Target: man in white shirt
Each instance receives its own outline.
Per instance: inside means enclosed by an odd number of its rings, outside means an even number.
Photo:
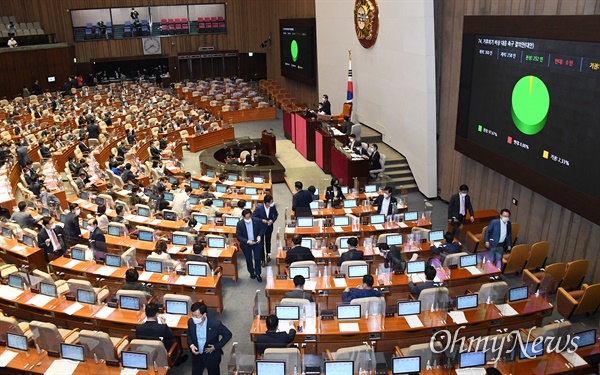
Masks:
[[[175,211],[180,218],[189,216],[191,211],[190,196],[192,192],[192,188],[188,185],[185,186],[185,191],[180,192],[175,194],[173,200],[173,211]]]
[[[377,214],[392,215],[398,213],[393,211],[392,207],[395,202],[397,206],[397,199],[392,196],[393,188],[387,185],[383,190],[383,194],[378,196],[374,202],[374,206],[378,207]]]

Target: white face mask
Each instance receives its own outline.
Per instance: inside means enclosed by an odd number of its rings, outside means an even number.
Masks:
[[[507,223],[509,221],[509,217],[507,217],[501,216],[501,220],[503,223]]]
[[[369,148],[369,152],[373,153],[374,152],[374,148],[370,147],[372,148]]]
[[[383,194],[385,199],[389,199],[390,197],[390,195],[385,193]]]
[[[244,219],[244,220],[246,224],[250,224],[251,223],[251,219]]]
[[[463,198],[466,197],[467,194],[463,193],[458,194]]]
[[[80,209],[77,209],[74,211],[75,215],[79,216],[80,212]]]
[[[201,324],[203,323],[203,319],[202,318],[198,318],[194,317],[192,318],[195,325],[196,324]]]

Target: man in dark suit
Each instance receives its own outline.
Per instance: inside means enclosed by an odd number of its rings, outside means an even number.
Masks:
[[[422,283],[416,285],[413,283],[411,278],[409,278],[409,288],[410,292],[417,300],[422,290],[430,288],[440,287],[444,284],[434,281],[436,275],[436,271],[434,267],[430,265],[426,265],[424,273],[425,273],[426,281]]]
[[[485,247],[498,253],[497,258],[502,256],[502,253],[509,253],[512,247],[512,228],[510,218],[511,212],[505,208],[501,210],[499,219],[491,220],[487,227],[484,237]]]
[[[106,242],[105,236],[102,230],[98,227],[98,223],[97,219],[89,219],[88,222],[89,238],[90,249],[93,251],[95,259],[105,259],[107,251]]]
[[[98,124],[93,121],[91,122],[90,123],[88,119],[87,131],[89,140],[90,139],[98,139],[100,133],[100,129]]]
[[[351,133],[351,131],[353,124],[350,120],[350,117],[348,116],[344,116],[343,118],[344,120],[342,124],[342,128],[341,130],[345,135],[349,136]]]
[[[309,260],[310,262],[315,260],[314,256],[311,251],[311,250],[305,247],[301,246],[302,236],[296,233],[292,238],[292,240],[294,247],[286,252],[286,258],[285,260],[287,264],[292,264],[293,262]]]
[[[257,337],[256,343],[258,354],[263,354],[265,349],[272,348],[281,348],[288,347],[293,341],[296,334],[296,330],[292,328],[287,332],[277,332],[279,321],[278,317],[275,315],[269,315],[266,320],[266,324],[267,330],[265,334],[262,334]]]
[[[156,141],[152,143],[149,149],[152,157],[154,159],[160,159],[161,152],[159,148],[159,143],[160,142]]]
[[[23,228],[30,228],[36,224],[36,220],[35,220],[30,213],[25,211],[27,205],[25,201],[20,201],[18,204],[18,210],[11,215],[10,220],[14,221],[19,224]]]
[[[261,264],[262,242],[266,228],[260,219],[252,217],[252,212],[250,209],[246,209],[242,212],[243,220],[238,221],[236,228],[236,235],[237,239],[246,259],[247,269],[252,279],[257,279],[258,282],[262,282],[261,271]]]
[[[371,171],[381,169],[380,153],[378,151],[378,145],[374,143],[372,144],[371,145],[369,150],[370,152],[369,156],[363,155],[363,159],[364,158],[369,160],[369,172],[371,173]],[[371,174],[372,179],[377,177],[378,176]]]
[[[78,243],[78,239],[81,235],[79,220],[80,209],[77,203],[71,203],[69,206],[70,212],[66,216],[64,224],[64,230],[67,237],[68,243],[71,245]]]
[[[358,239],[355,237],[350,237],[347,241],[349,247],[348,250],[341,255],[337,263],[338,267],[341,266],[344,261],[355,260],[364,260],[364,255],[363,251],[357,250],[358,243]]]
[[[152,302],[147,305],[145,309],[146,321],[142,324],[136,326],[136,339],[151,340],[160,340],[163,344],[168,352],[175,343],[178,343],[181,347],[181,340],[179,336],[176,337],[161,316],[157,316],[159,309],[157,304]],[[177,361],[176,365],[180,364],[186,361],[188,357],[187,355],[182,355]]]
[[[17,157],[19,164],[21,167],[25,167],[31,160],[28,154],[27,148],[24,143],[25,142],[21,141],[20,145],[16,150]]]
[[[299,214],[304,215],[313,216],[309,213],[311,212],[310,208],[310,204],[313,200],[312,194],[308,191],[303,189],[303,185],[301,181],[296,181],[295,184],[296,193],[293,196],[292,209],[294,212],[295,216],[299,216]],[[295,212],[299,209],[300,212]]]
[[[135,181],[137,178],[135,174],[131,171],[131,167],[132,167],[130,163],[127,163],[121,176],[121,180],[122,179],[124,184],[126,184],[130,181],[136,182]]]
[[[398,213],[393,211],[393,205],[396,204],[397,206],[397,199],[392,196],[393,188],[387,185],[383,190],[383,194],[378,196],[375,200],[373,205],[377,207],[377,214],[392,215]]]
[[[460,231],[462,228],[462,224],[468,211],[471,216],[469,221],[474,222],[474,213],[470,197],[468,194],[469,189],[467,185],[464,184],[459,187],[459,193],[452,195],[448,205],[448,222],[453,225],[453,233],[456,238],[460,238]]]
[[[311,293],[304,291],[305,280],[304,276],[300,275],[296,275],[293,280],[294,284],[294,290],[285,293],[284,298],[290,298],[305,299],[309,301],[309,302],[313,302],[313,298]]]
[[[349,149],[353,152],[357,154],[362,155],[362,147],[361,143],[359,139],[356,139],[356,135],[354,134],[350,134],[348,139],[348,143],[347,145]]]
[[[266,266],[265,262],[270,263],[271,259],[270,255],[271,251],[271,241],[273,230],[273,223],[278,219],[278,212],[273,202],[273,197],[268,194],[264,196],[263,205],[259,205],[255,210],[252,216],[261,220],[266,227],[261,255],[262,266]]]
[[[186,257],[186,261],[204,262],[208,262],[207,258],[201,255],[202,251],[204,250],[204,246],[200,243],[195,243],[193,246],[193,255],[190,255]]]
[[[331,104],[328,99],[328,95],[324,94],[322,98],[322,105],[321,112],[322,112],[326,115],[332,116],[331,115]]]
[[[40,153],[43,159],[48,159],[52,157],[52,153],[49,147],[45,145],[43,141],[42,141],[38,143]]]
[[[341,190],[340,185],[339,179],[335,178],[331,178],[330,186],[326,188],[325,195],[325,200],[332,203],[334,205],[344,200],[345,197]]]
[[[146,295],[147,299],[151,298],[155,293],[151,288],[147,286],[143,283],[138,281],[139,277],[138,271],[133,268],[129,268],[125,274],[126,281],[120,289],[121,290],[136,290],[144,292]]]
[[[63,229],[58,226],[53,229],[53,218],[47,216],[42,219],[42,229],[38,232],[37,241],[38,246],[44,251],[45,260],[48,262],[61,256],[67,251],[68,247],[65,241],[65,237]]]
[[[440,255],[440,259],[442,263],[447,255],[454,254],[461,252],[461,243],[457,241],[455,243],[453,234],[450,232],[446,232],[444,235],[444,240],[445,242],[438,247],[432,244],[430,248],[431,252],[436,255]]]
[[[191,307],[192,318],[188,320],[188,324],[187,339],[191,353],[193,354],[192,361],[192,375],[202,375],[205,368],[208,370],[208,375],[219,375],[220,371],[219,366],[223,352],[222,349],[232,337],[232,333],[221,321],[207,317],[207,308],[204,302],[195,302]]]

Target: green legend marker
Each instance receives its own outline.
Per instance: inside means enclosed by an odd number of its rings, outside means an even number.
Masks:
[[[478,131],[481,132],[482,132],[482,128],[483,129],[482,125],[478,125]]]
[[[292,59],[295,63],[297,61],[298,57],[298,44],[296,40],[293,40],[291,43],[290,47]]]
[[[531,75],[522,77],[515,85],[512,94],[512,103],[511,110],[513,122],[520,131],[527,135],[533,135],[542,130],[546,122],[550,103],[550,99],[548,89],[542,80],[535,76]]]

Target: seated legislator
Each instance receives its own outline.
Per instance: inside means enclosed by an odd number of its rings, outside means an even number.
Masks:
[[[337,263],[338,267],[341,266],[344,261],[355,260],[364,260],[364,255],[363,251],[357,250],[358,243],[358,239],[355,237],[350,237],[347,241],[349,247],[348,250],[341,255]]]
[[[87,223],[88,223],[90,249],[93,250],[94,258],[98,260],[99,259],[105,259],[107,251],[105,235],[99,227],[97,219],[88,219]]]
[[[368,274],[363,276],[362,283],[359,287],[355,288],[346,288],[342,295],[342,301],[345,303],[350,303],[354,298],[376,297],[380,297],[381,295],[380,291],[373,289],[374,279],[372,275]]]
[[[157,304],[152,302],[145,307],[146,321],[142,324],[136,326],[136,339],[149,340],[160,340],[163,344],[168,352],[175,343],[178,343],[181,347],[181,338],[178,336],[174,336],[173,332],[167,325],[162,316],[157,316],[159,309]],[[185,362],[189,356],[183,355],[176,362],[175,367]]]
[[[125,282],[119,290],[136,290],[145,292],[148,298],[154,295],[154,291],[143,283],[138,281],[139,275],[137,270],[131,268],[126,271],[125,278]]]
[[[208,262],[207,258],[201,255],[203,250],[204,250],[204,246],[200,243],[195,243],[193,246],[193,254],[186,257],[186,261],[203,262]]]
[[[383,190],[383,194],[378,196],[374,201],[373,205],[377,207],[377,213],[380,214],[389,215],[396,214],[396,212],[391,212],[393,211],[392,207],[394,203],[397,204],[397,199],[392,196],[393,188],[389,186],[385,186]]]
[[[160,239],[156,242],[154,250],[151,254],[154,257],[161,258],[159,259],[166,260],[171,260],[171,257],[169,253],[168,255],[167,248],[167,243],[164,239]]]
[[[311,250],[305,247],[301,246],[302,236],[297,234],[292,237],[292,241],[295,247],[287,251],[286,256],[285,262],[288,264],[292,264],[293,262],[302,261],[313,261],[315,260],[314,256],[311,251]]]
[[[44,257],[47,262],[51,261],[63,255],[67,251],[68,247],[66,243],[66,236],[63,230],[60,226],[53,228],[54,221],[53,218],[47,216],[42,219],[42,229],[38,232],[37,241],[38,247],[44,251]]]
[[[27,205],[25,201],[20,201],[18,204],[18,210],[11,215],[10,220],[14,221],[22,227],[20,228],[30,228],[36,224],[36,220],[32,216],[30,213],[26,212]]]
[[[204,201],[203,206],[200,210],[200,213],[208,216],[209,217],[221,216],[221,213],[217,208],[213,206],[213,200],[209,198]]]
[[[430,265],[425,266],[425,273],[426,281],[423,283],[415,285],[410,277],[409,280],[409,284],[408,284],[410,292],[414,297],[418,298],[422,290],[430,288],[434,288],[443,286],[443,283],[435,282],[434,280],[436,276],[436,269]]]
[[[326,190],[325,195],[325,200],[332,203],[332,205],[338,204],[345,199],[343,192],[341,191],[339,179],[332,177],[330,185]]]
[[[444,235],[444,243],[437,247],[432,245],[430,249],[432,253],[436,255],[440,255],[440,260],[443,262],[446,256],[450,254],[455,254],[461,252],[461,242],[454,242],[454,235],[450,232],[446,232]]]
[[[294,290],[286,292],[284,296],[286,298],[292,298],[305,299],[310,302],[314,302],[313,299],[312,294],[305,291],[304,290],[305,278],[301,275],[296,275],[293,280],[294,284]]]
[[[259,354],[263,354],[265,349],[272,348],[279,348],[288,347],[293,341],[296,335],[296,330],[292,328],[287,332],[278,332],[279,318],[275,315],[269,315],[266,319],[266,325],[267,329],[266,333],[259,335],[256,340],[256,343]]]

